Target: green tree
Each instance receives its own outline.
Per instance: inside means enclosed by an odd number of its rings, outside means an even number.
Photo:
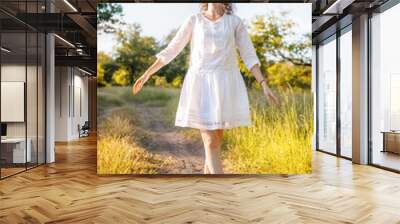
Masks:
[[[296,24],[291,20],[286,18],[286,12],[279,15],[272,13],[265,16],[256,16],[251,25],[252,40],[255,46],[262,48],[262,52],[264,56],[271,59],[271,61],[279,61],[283,60],[288,61],[296,65],[311,65],[311,38],[309,34],[300,37],[292,30]]]
[[[139,76],[143,74],[148,67],[155,61],[155,55],[158,51],[159,48],[156,41],[153,37],[141,36],[141,27],[137,24],[132,24],[134,25],[127,26],[126,29],[117,32],[117,40],[119,44],[116,50],[116,56],[115,60],[119,65],[124,67],[128,70],[129,74],[128,81],[131,85]]]
[[[121,5],[116,3],[98,3],[97,6],[97,19],[98,31],[108,33],[115,32],[115,25],[121,23],[121,17],[123,14],[123,10]],[[99,1],[102,2],[106,2],[104,1]]]
[[[276,63],[289,62],[294,65],[302,68],[311,67],[311,37],[307,35],[299,37],[293,30],[294,26],[296,25],[293,21],[286,18],[286,12],[279,15],[273,13],[268,15],[257,16],[252,20],[249,27],[251,39],[261,63],[261,70],[268,76],[269,67]],[[239,60],[240,70],[245,76],[245,81],[250,87],[255,80],[252,76],[241,60]],[[284,79],[280,81],[276,79],[283,76],[273,76],[275,77],[267,80],[269,81],[273,79],[275,84],[280,83],[284,83]],[[312,70],[307,68],[303,71],[310,71]],[[293,81],[295,77],[289,78]],[[292,72],[287,74],[295,75]],[[311,77],[311,71],[308,75]],[[273,69],[270,71],[278,71]],[[298,70],[301,72],[304,70]]]
[[[98,79],[98,85],[101,86],[107,86],[112,84],[113,80],[112,78],[113,74],[119,67],[113,59],[108,55],[104,52],[98,52],[97,55],[97,67],[98,73],[97,71]]]
[[[183,78],[185,75],[188,68],[189,62],[190,48],[190,44],[187,44],[187,45],[178,56],[167,65],[162,68],[159,73],[166,77],[166,82],[171,83],[176,77],[180,77]],[[172,39],[175,35],[178,29],[174,29],[168,34],[163,42],[160,47],[160,50],[164,49]]]

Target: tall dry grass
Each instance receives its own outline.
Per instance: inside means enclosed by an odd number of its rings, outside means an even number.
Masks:
[[[269,106],[259,90],[253,90],[249,92],[252,116],[252,126],[244,128],[238,128],[225,131],[223,149],[223,158],[225,170],[231,173],[253,174],[270,173],[281,173],[290,174],[311,172],[311,143],[313,115],[312,98],[310,93],[303,93],[288,91],[280,91],[279,98],[282,103],[282,107],[273,107]],[[155,107],[162,108],[162,116],[158,118],[146,118],[159,120],[173,126],[180,90],[164,88],[145,87],[139,94],[133,97],[129,88],[121,87],[99,88],[99,120],[100,126],[99,130],[100,136],[98,144],[98,165],[99,173],[124,173],[149,174],[163,172],[164,168],[174,160],[170,158],[163,158],[142,147],[140,143],[143,139],[151,140],[143,128],[148,121],[140,120],[141,115],[134,109],[139,105],[150,108]],[[192,133],[192,129],[186,129],[188,133]]]
[[[100,174],[152,174],[163,173],[166,168],[171,162],[171,158],[169,158],[152,153],[140,143],[148,141],[151,137],[141,128],[142,122],[138,113],[135,109],[135,104],[149,102],[152,100],[167,100],[171,97],[166,93],[151,89],[148,89],[138,97],[133,97],[130,93],[130,88],[122,87],[109,87],[98,90],[98,106],[99,116],[98,120],[99,124],[97,152],[97,172]]]
[[[281,174],[288,174],[311,173],[311,142],[313,123],[313,111],[311,94],[307,93],[297,93],[290,91],[281,92],[278,96],[282,104],[281,107],[272,107],[267,104],[262,94],[257,91],[252,91],[250,94],[252,119],[252,125],[247,128],[243,128],[233,129],[225,132],[224,139],[223,156],[225,169],[231,173],[252,174],[268,173]]]

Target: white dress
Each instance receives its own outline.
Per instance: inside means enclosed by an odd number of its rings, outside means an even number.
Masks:
[[[237,58],[237,47],[239,50],[240,56],[249,70],[256,64],[260,64],[259,60],[256,54],[248,33],[244,24],[240,18],[232,14],[225,14],[215,21],[210,20],[201,13],[198,13],[188,17],[178,30],[176,34],[166,48],[159,52],[156,56],[165,63],[168,63],[177,56],[190,41],[191,45],[190,52],[190,65],[185,77],[183,83],[176,115],[175,126],[189,127],[206,130],[227,129],[242,126],[247,126],[251,125],[248,95],[244,81],[239,69]]]

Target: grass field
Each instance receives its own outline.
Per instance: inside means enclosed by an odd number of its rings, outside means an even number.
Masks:
[[[167,153],[160,153],[156,150],[152,150],[152,145],[156,145],[157,139],[163,135],[163,129],[186,135],[198,145],[199,136],[195,129],[181,129],[173,126],[175,112],[179,97],[179,90],[166,88],[146,87],[137,96],[132,96],[130,88],[123,87],[98,88],[99,137],[98,144],[98,172],[103,174],[124,173],[146,174],[167,173],[170,167],[177,163],[177,159]],[[312,99],[310,93],[295,93],[288,91],[278,94],[283,106],[277,108],[269,106],[259,90],[252,90],[248,92],[250,98],[253,126],[246,128],[239,128],[226,131],[224,136],[223,153],[224,170],[228,173],[249,174],[274,173],[281,173],[290,174],[311,172],[311,141],[313,122]],[[179,144],[178,140],[168,145]],[[171,147],[165,147],[168,151]]]

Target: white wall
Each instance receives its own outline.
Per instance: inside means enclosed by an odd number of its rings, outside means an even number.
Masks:
[[[68,90],[70,82],[70,78],[68,74],[69,69],[66,67],[56,67],[55,70],[55,141],[68,141],[68,130],[69,126],[68,124],[69,110],[68,112],[69,105],[68,101],[69,101]]]
[[[74,96],[70,96],[74,99],[73,105],[75,106],[72,108],[72,117],[71,124],[72,128],[70,134],[75,138],[77,138],[79,134],[78,131],[78,124],[83,125],[85,121],[88,121],[88,78],[83,76],[81,72],[80,71],[75,69],[74,72],[74,80],[73,84],[74,88],[74,93],[73,91]]]
[[[55,125],[56,129],[55,136],[55,141],[67,141],[79,138],[78,125],[83,125],[88,119],[88,78],[81,72],[78,69],[70,67],[56,67],[56,75],[55,108]]]

